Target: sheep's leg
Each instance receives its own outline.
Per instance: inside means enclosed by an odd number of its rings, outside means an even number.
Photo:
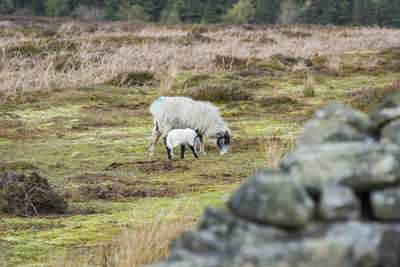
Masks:
[[[151,145],[149,149],[149,155],[152,156],[154,155],[154,151],[155,145],[156,144],[158,140],[161,135],[162,134],[158,131],[158,127],[157,123],[154,123],[154,126],[152,131],[151,140]]]
[[[182,160],[184,157],[185,149],[185,145],[181,145],[181,156]]]
[[[197,155],[195,147],[194,147],[190,145],[188,145],[189,147],[192,151],[195,157],[198,158],[198,155]]]
[[[164,137],[164,140],[163,138],[165,146],[167,151],[168,157],[170,160],[171,158],[171,150],[167,145],[166,141],[166,137]]]
[[[200,151],[202,154],[206,154],[205,150],[204,149],[204,140],[202,135],[199,135],[199,137],[200,143],[199,141],[200,145]]]

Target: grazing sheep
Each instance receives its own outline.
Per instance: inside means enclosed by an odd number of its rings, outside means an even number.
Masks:
[[[175,147],[181,146],[181,158],[184,158],[185,146],[186,143],[192,151],[195,157],[198,158],[198,156],[196,152],[196,140],[198,137],[198,129],[195,129],[187,128],[185,129],[176,129],[172,130],[164,137],[164,141],[168,155],[168,158],[171,159],[172,152]]]
[[[150,112],[153,116],[154,127],[152,132],[151,143],[148,154],[153,155],[155,145],[161,134],[165,136],[173,129],[197,128],[200,141],[200,152],[205,154],[203,137],[214,138],[214,141],[217,145],[222,155],[227,153],[230,140],[230,130],[219,114],[219,110],[209,102],[205,102],[195,101],[190,98],[184,97],[161,97],[151,104],[150,108]]]

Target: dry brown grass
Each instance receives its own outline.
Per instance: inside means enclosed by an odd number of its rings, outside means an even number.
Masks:
[[[125,29],[133,26],[115,23],[101,23],[94,28],[81,23],[67,22],[52,30],[57,33],[53,36],[46,36],[27,34],[18,29],[4,26],[1,30],[0,39],[0,55],[2,59],[0,69],[0,91],[7,92],[35,90],[41,88],[81,86],[104,83],[119,73],[134,71],[147,71],[161,73],[163,77],[172,68],[178,70],[213,70],[220,69],[218,57],[249,59],[267,61],[271,55],[279,53],[296,57],[309,58],[322,52],[328,58],[334,58],[345,51],[376,50],[400,45],[400,30],[371,27],[357,27],[349,28],[302,25],[282,27],[269,27],[255,26],[253,30],[249,31],[240,26],[222,25],[215,27],[211,25],[201,26],[210,30],[203,30],[202,36],[210,42],[194,41],[188,43],[176,41],[186,37],[188,33],[182,25],[171,26],[141,25],[129,32],[114,29]],[[70,50],[70,43],[74,44],[73,56],[79,60],[79,64],[60,70],[60,65],[54,62]],[[306,38],[295,35],[288,35],[287,32],[313,32]],[[275,42],[258,42],[256,36],[267,36]],[[73,61],[63,58],[68,63]],[[15,53],[20,50],[25,53]],[[250,40],[242,43],[243,39]],[[43,51],[44,43],[47,48]]]
[[[133,267],[154,262],[166,258],[169,254],[169,247],[172,241],[178,237],[183,231],[194,228],[196,224],[193,214],[189,209],[187,203],[179,202],[166,214],[161,212],[152,224],[131,228],[124,228],[120,237],[118,240],[101,245],[94,258],[90,259],[81,257],[71,256],[60,259],[55,262],[56,266],[95,266],[93,265],[105,266],[122,267],[129,266]]]
[[[266,147],[265,162],[264,166],[268,168],[272,168],[277,170],[279,168],[279,164],[283,157],[292,152],[294,148],[295,142],[294,138],[283,139],[277,138],[272,138],[267,138],[266,141],[265,145]]]
[[[396,91],[400,89],[400,80],[393,80],[391,84],[384,87],[362,88],[352,92],[347,93],[344,95],[350,99],[346,103],[347,106],[361,110],[367,113],[371,112],[373,108],[377,105],[391,92]]]
[[[303,94],[305,97],[313,97],[316,95],[315,86],[315,78],[313,75],[309,74],[307,74],[307,76],[304,81],[304,85]]]

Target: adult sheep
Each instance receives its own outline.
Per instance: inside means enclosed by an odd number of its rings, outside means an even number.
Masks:
[[[154,156],[154,151],[155,145],[161,135],[165,136],[173,129],[197,128],[198,130],[200,143],[200,152],[205,154],[203,137],[213,138],[220,151],[221,155],[223,155],[227,153],[230,140],[230,130],[219,114],[219,110],[209,102],[194,101],[193,99],[185,97],[161,97],[151,104],[150,108],[150,112],[153,116],[154,127],[152,132],[151,141],[151,145],[149,149],[149,154]]]

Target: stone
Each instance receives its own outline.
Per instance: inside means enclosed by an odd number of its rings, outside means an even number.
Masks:
[[[304,186],[293,176],[271,170],[264,170],[254,174],[247,182],[236,191],[230,199],[228,205],[232,212],[242,217],[262,223],[266,223],[280,226],[288,228],[298,228],[307,224],[312,217],[315,205],[310,197],[305,190]]]
[[[182,258],[194,252],[198,254],[202,254],[219,253],[238,250],[242,245],[259,244],[270,240],[288,238],[288,233],[282,229],[272,226],[263,225],[243,219],[225,212],[213,209],[207,209],[202,219],[198,231],[185,231],[173,244],[171,248],[171,256],[177,258]]]
[[[350,243],[353,266],[380,266],[385,267],[400,266],[400,253],[398,249],[400,246],[400,224],[368,223],[357,221],[351,221],[344,223],[332,224],[324,234],[325,239],[338,239],[345,243]]]
[[[322,183],[327,183],[347,185],[357,192],[362,192],[393,185],[400,184],[400,153],[399,146],[395,144],[370,143],[356,142],[337,142],[314,145],[300,146],[290,155],[281,161],[281,169],[295,175],[307,186],[309,190],[319,190]]]
[[[343,123],[347,124],[362,132],[366,133],[370,133],[373,127],[372,123],[369,119],[368,115],[365,114],[357,110],[347,108],[340,104],[336,103],[332,103],[327,106],[322,110],[318,111],[316,114],[316,118],[321,119],[333,119],[333,118],[337,119]]]
[[[338,223],[318,225],[313,225],[299,233],[300,237],[282,240],[272,240],[259,244],[248,244],[237,250],[230,250],[205,254],[190,253],[183,257],[174,257],[154,265],[158,267],[171,266],[181,267],[190,266],[284,266],[317,267],[321,266],[334,267],[339,266],[348,267],[352,266],[367,267],[391,267],[400,265],[400,253],[398,249],[400,245],[400,224],[391,224],[354,221],[347,221]]]
[[[400,224],[394,225],[389,224],[367,223],[356,221],[349,221],[342,223],[337,223],[329,225],[323,225],[315,228],[315,233],[311,235],[305,235],[298,239],[273,241],[268,242],[261,245],[243,247],[239,253],[230,255],[234,258],[231,266],[245,266],[246,262],[253,266],[300,266],[309,267],[330,266],[334,267],[339,266],[347,266],[372,267],[377,266],[388,267],[399,266],[400,262],[400,254],[398,250],[400,246]]]
[[[369,120],[368,116],[358,111],[346,108],[339,104],[333,104],[329,105],[324,109],[317,112],[315,118],[305,124],[296,142],[298,146],[312,144],[331,142],[354,141],[373,142],[374,138],[370,135],[372,132],[372,125]]]
[[[381,139],[385,139],[395,143],[400,144],[400,120],[394,120],[387,124],[381,129],[380,133],[380,137]]]
[[[382,220],[396,220],[400,221],[400,186],[397,187],[384,189],[382,190],[373,191],[371,195],[371,199],[372,211],[374,218]]]
[[[296,142],[296,146],[301,146],[305,145],[332,142],[352,141],[373,142],[374,139],[367,134],[358,130],[350,125],[343,122],[336,118],[330,119],[315,119],[310,121],[305,124]]]
[[[206,230],[212,232],[220,240],[224,240],[232,246],[235,246],[245,244],[256,244],[270,240],[285,238],[289,235],[286,231],[280,228],[268,225],[261,224],[238,217],[216,209],[207,209],[200,223],[199,230]]]
[[[371,113],[369,117],[375,128],[378,129],[380,128],[387,123],[393,120],[399,119],[400,117],[400,91],[395,91],[397,92],[392,93],[385,97],[385,98]]]
[[[320,218],[327,220],[337,220],[356,219],[360,217],[360,209],[361,205],[359,200],[351,188],[345,186],[331,185],[323,185],[321,188],[320,198],[318,204],[318,214]]]

